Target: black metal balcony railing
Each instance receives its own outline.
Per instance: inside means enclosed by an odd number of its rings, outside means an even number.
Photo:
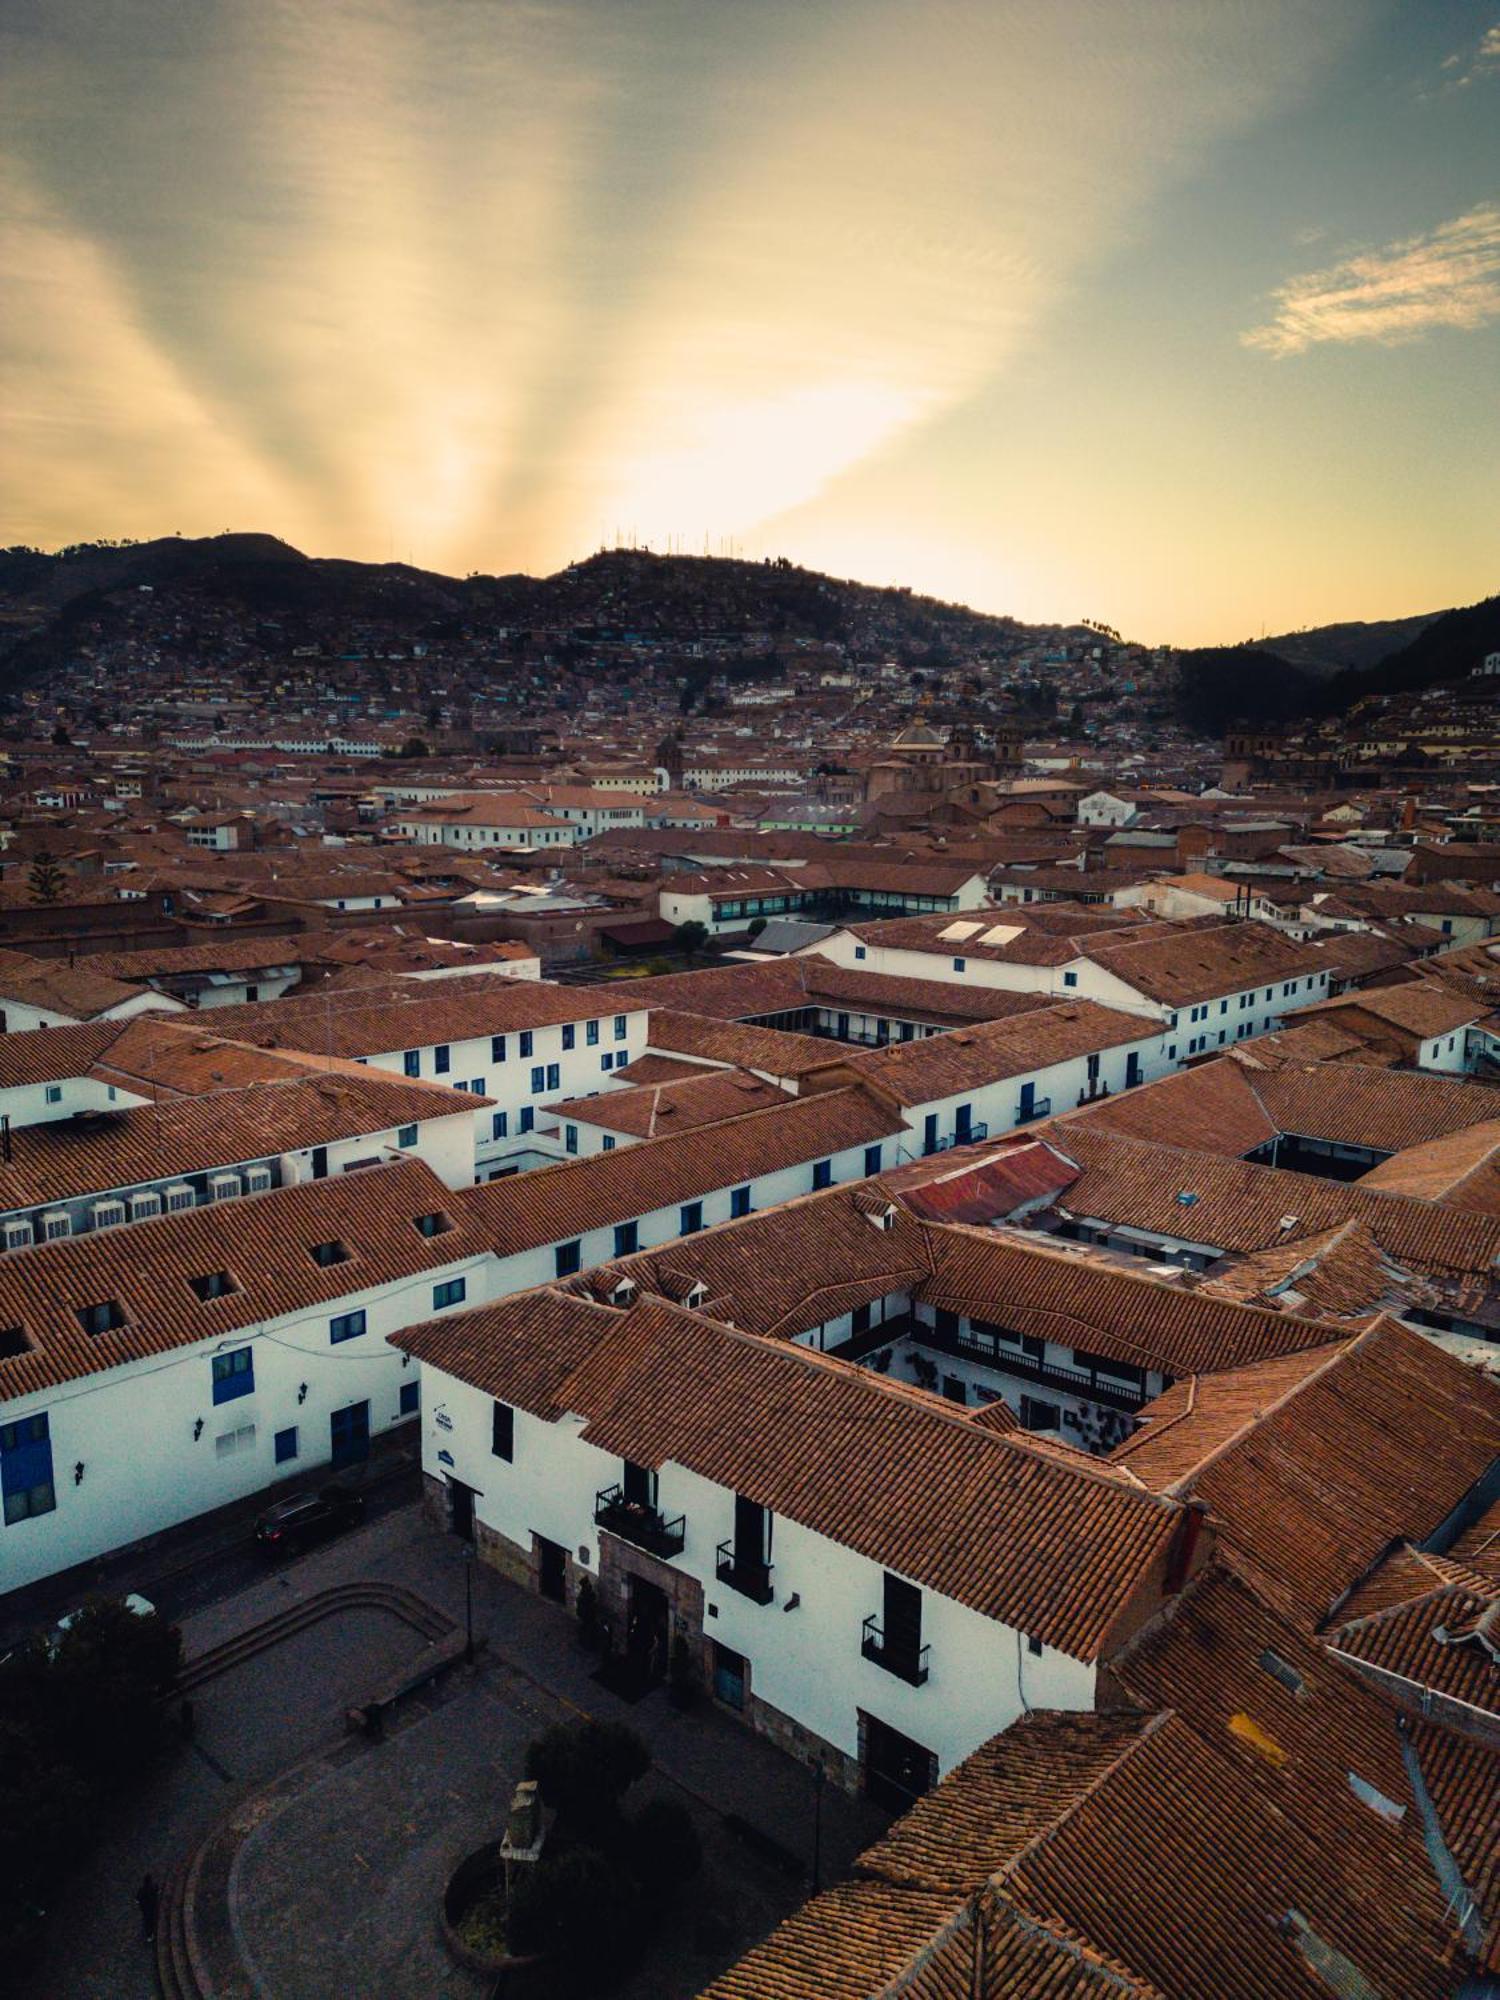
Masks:
[[[871,1614],[863,1621],[861,1649],[863,1657],[913,1686],[922,1686],[929,1679],[930,1645],[914,1647],[907,1644],[888,1644],[875,1615]]]
[[[967,1127],[956,1127],[952,1144],[957,1147],[987,1139],[989,1128],[986,1121],[972,1121]]]
[[[770,1604],[774,1595],[771,1577],[772,1565],[764,1561],[736,1557],[733,1542],[727,1540],[717,1546],[716,1574],[719,1581],[761,1605]]]
[[[1051,1096],[1019,1101],[1016,1113],[1016,1123],[1020,1125],[1049,1116],[1051,1112]]]
[[[600,1490],[596,1496],[595,1521],[597,1525],[663,1559],[669,1559],[681,1553],[685,1542],[685,1515],[668,1521],[656,1507],[626,1498],[621,1486]]]

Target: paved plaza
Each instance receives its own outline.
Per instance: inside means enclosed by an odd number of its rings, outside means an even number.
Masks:
[[[497,1833],[529,1739],[550,1722],[585,1712],[628,1721],[650,1743],[656,1767],[631,1800],[672,1794],[690,1806],[704,1843],[705,1868],[671,1937],[621,1992],[627,2000],[686,2000],[806,1895],[817,1811],[813,1775],[706,1701],[684,1715],[659,1690],[632,1707],[600,1688],[566,1614],[476,1565],[472,1574],[476,1666],[459,1665],[399,1707],[383,1742],[344,1734],[345,1710],[421,1657],[420,1635],[381,1610],[356,1609],[325,1619],[205,1684],[196,1695],[193,1739],[102,1848],[57,1914],[40,1992],[75,2000],[145,2000],[156,1991],[150,1953],[138,1942],[133,1890],[146,1867],[162,1878],[236,1808],[248,1828],[234,1855],[221,1908],[205,1918],[243,1969],[243,1992],[277,2000],[467,2000],[486,1989],[446,1956],[435,1920],[441,1886],[457,1859]],[[465,1576],[461,1548],[410,1506],[183,1621],[189,1658],[336,1584],[369,1579],[414,1589],[463,1625]],[[821,1806],[823,1879],[835,1879],[884,1822],[870,1807],[826,1789]]]

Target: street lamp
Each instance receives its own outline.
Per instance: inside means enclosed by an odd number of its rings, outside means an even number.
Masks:
[[[463,1546],[463,1555],[465,1586],[465,1627],[466,1639],[464,1656],[466,1664],[472,1665],[474,1657],[473,1623],[472,1616],[472,1573],[475,1550],[472,1543],[466,1541]]]
[[[814,1844],[812,1892],[815,1896],[821,1892],[821,1859],[822,1809],[825,1774],[825,1759],[819,1754],[815,1767],[814,1816]]]

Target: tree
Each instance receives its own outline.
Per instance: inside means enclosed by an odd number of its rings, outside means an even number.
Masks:
[[[632,1876],[617,1862],[595,1848],[580,1846],[547,1855],[533,1868],[522,1872],[511,1897],[506,1924],[507,1943],[515,1954],[545,1954],[563,1989],[588,1994],[626,1977],[638,1962],[645,1939],[644,1911]]]
[[[684,953],[692,954],[701,951],[708,939],[709,933],[706,926],[698,920],[689,920],[678,925],[674,932],[674,947]]]
[[[404,742],[399,753],[400,757],[407,759],[423,759],[431,755],[430,748],[425,740],[417,736],[412,736]]]
[[[180,1634],[155,1613],[139,1617],[119,1599],[95,1599],[83,1608],[60,1633],[35,1633],[0,1660],[0,1955],[8,1965],[38,1945],[44,1912],[57,1886],[79,1867],[104,1825],[104,1808],[112,1799],[135,1795],[168,1744],[168,1724],[160,1693],[176,1678],[181,1656]]]
[[[763,917],[757,917],[751,921],[747,928],[747,935],[754,940],[766,927],[767,919]]]
[[[28,888],[33,903],[44,905],[55,904],[61,897],[66,879],[61,868],[49,850],[41,849],[34,858],[28,879]]]
[[[554,1808],[565,1834],[581,1841],[606,1839],[617,1824],[622,1795],[652,1767],[650,1753],[640,1736],[623,1723],[590,1720],[556,1724],[534,1739],[527,1750],[525,1776],[539,1783],[544,1803]]]

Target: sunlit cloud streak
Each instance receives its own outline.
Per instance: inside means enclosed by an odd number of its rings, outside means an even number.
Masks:
[[[1261,0],[1257,7],[1169,0],[924,0],[768,0],[733,8],[708,0],[199,0],[10,0],[0,35],[0,256],[25,305],[0,321],[0,402],[8,413],[4,539],[262,527],[322,550],[461,568],[553,567],[621,530],[649,539],[745,536],[810,503],[977,395],[1034,342],[1099,261],[1126,248],[1156,192],[1222,137],[1295,96],[1366,14],[1365,0]]]
[[[1349,257],[1329,267],[1290,279],[1272,294],[1277,309],[1272,320],[1241,335],[1243,344],[1279,358],[1298,354],[1317,344],[1371,342],[1392,346],[1413,341],[1438,328],[1475,330],[1500,316],[1500,204],[1484,203],[1427,233]]]

